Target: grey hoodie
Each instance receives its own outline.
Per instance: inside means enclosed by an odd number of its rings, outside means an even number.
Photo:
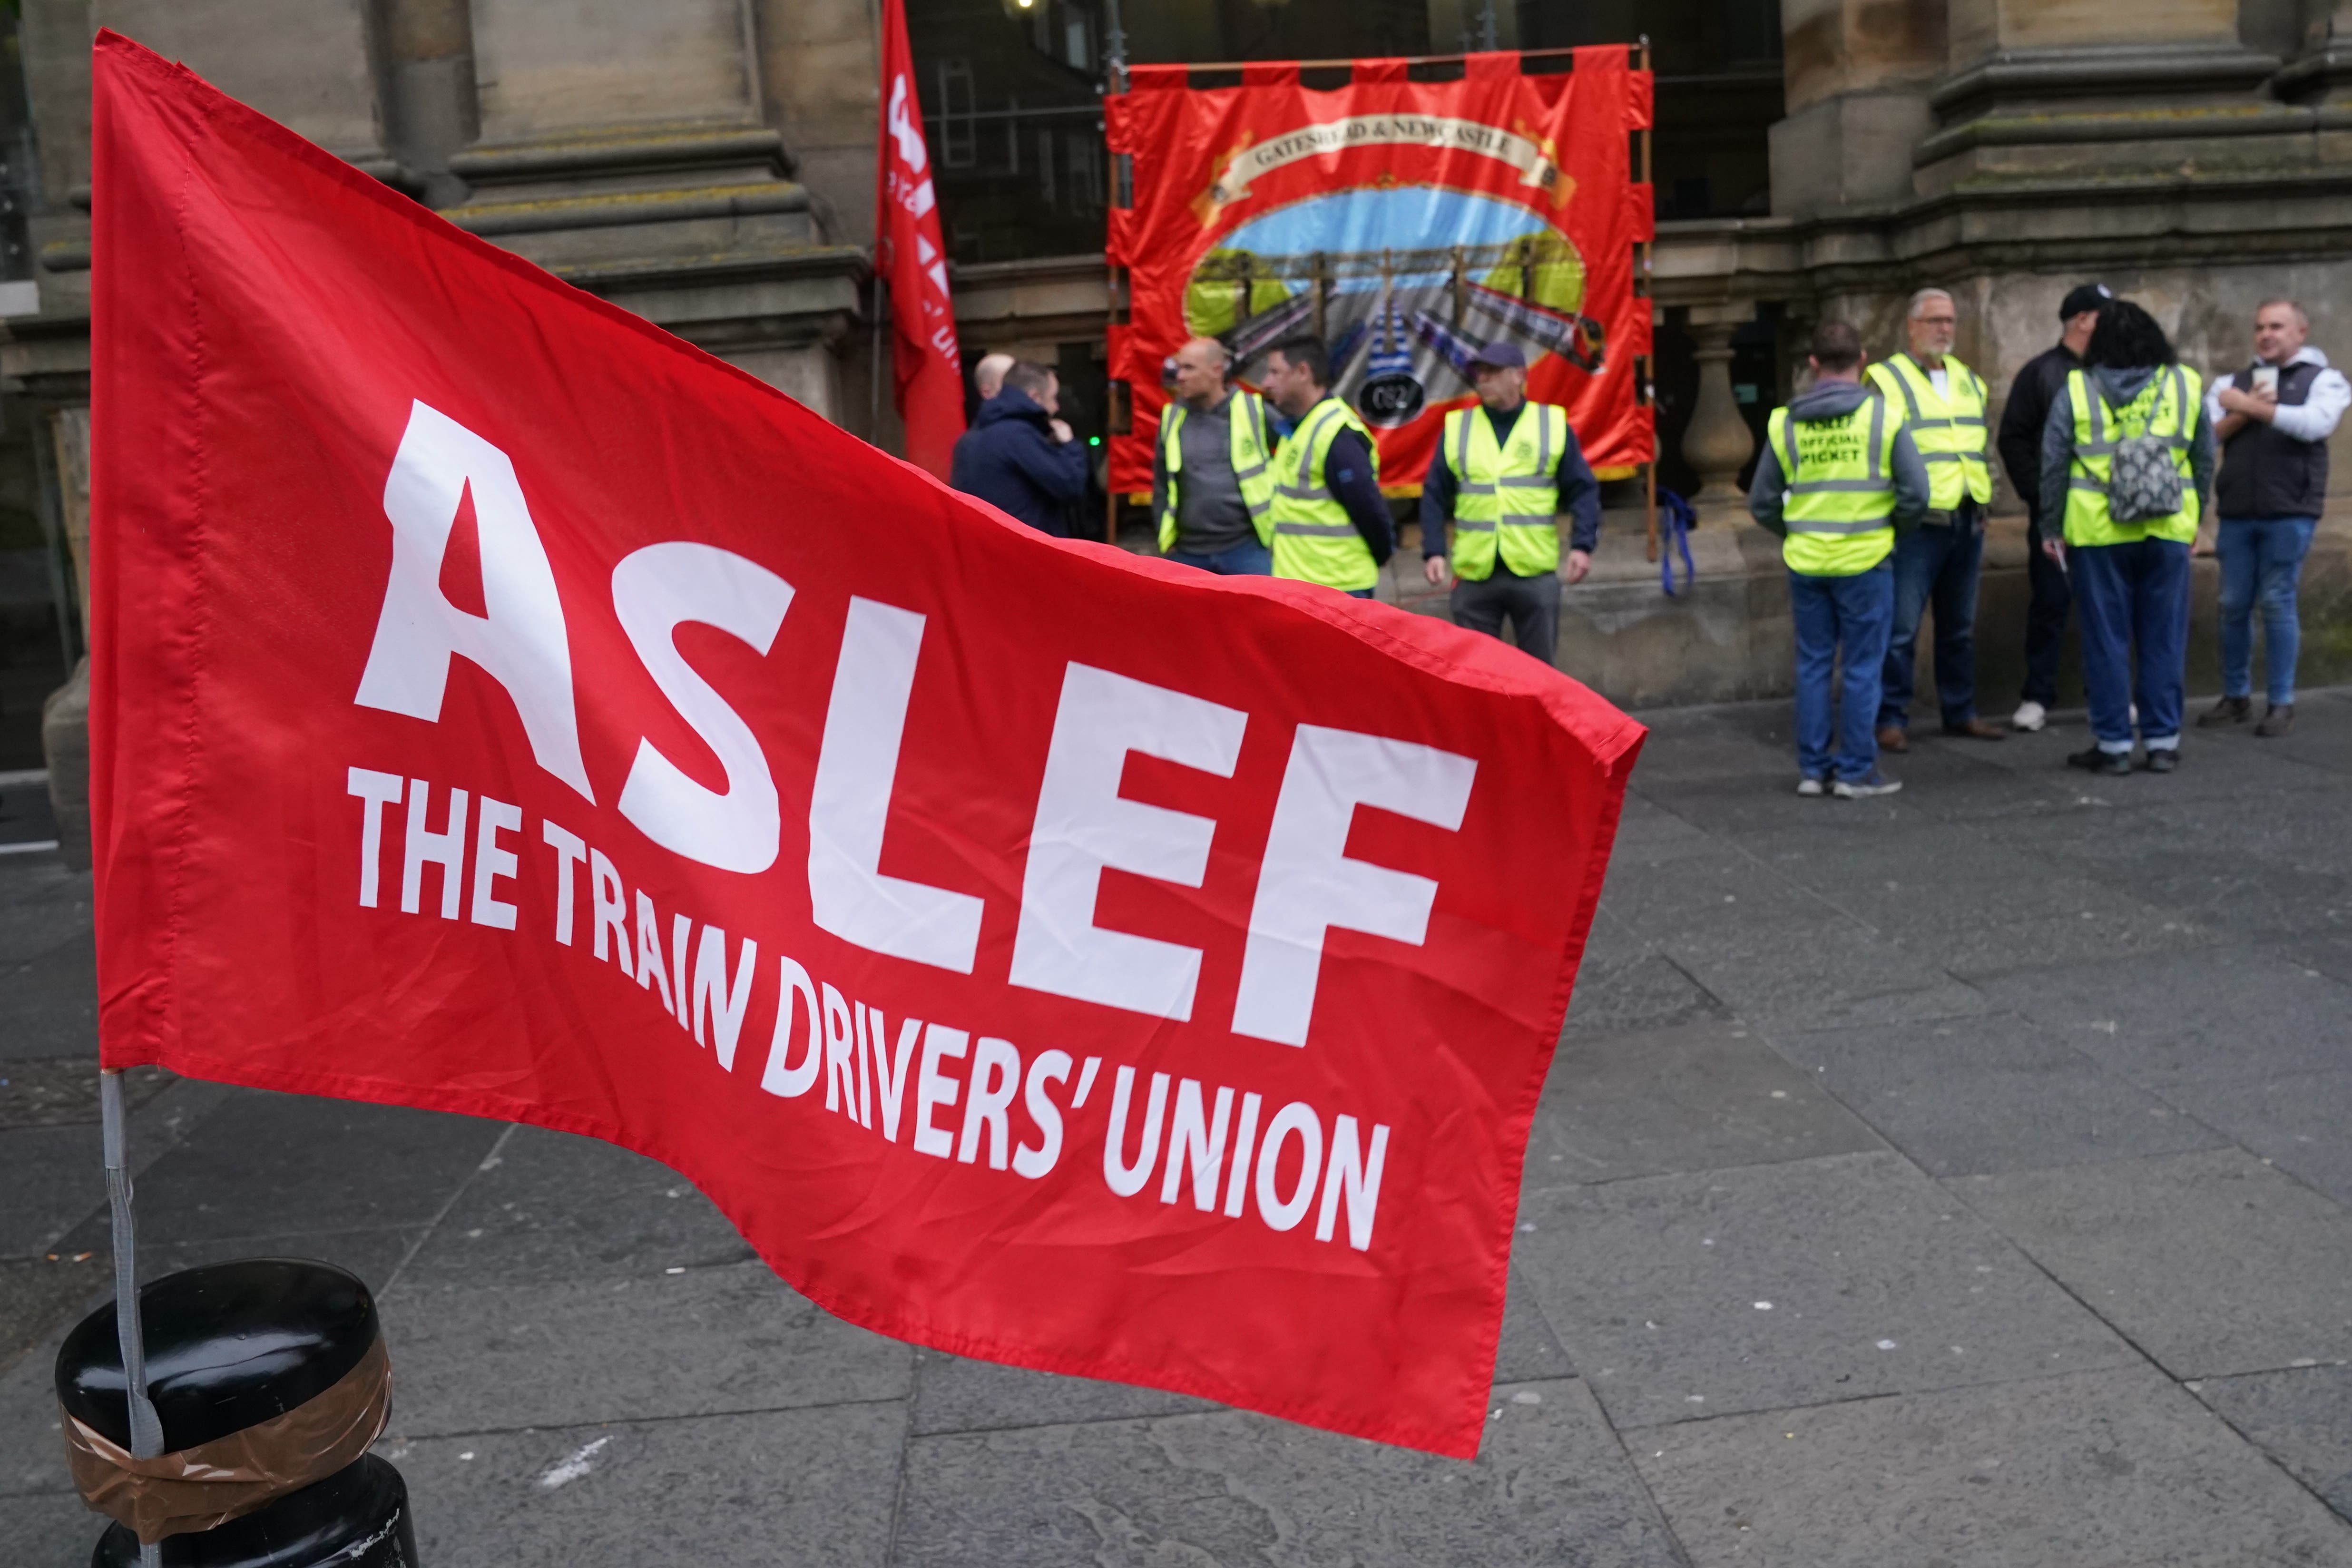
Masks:
[[[1908,429],[1898,426],[1892,444],[1891,479],[1895,500],[1892,523],[1898,532],[1908,532],[1916,528],[1928,505],[1931,481]],[[1824,379],[1790,401],[1786,409],[1791,421],[1809,422],[1843,418],[1877,393],[1857,382]],[[1782,513],[1789,481],[1769,440],[1758,462],[1748,496],[1748,508],[1759,525],[1785,539],[1788,531]]]
[[[2055,394],[2042,431],[2039,516],[2045,520],[2064,518],[2074,445],[2074,412],[2070,376]],[[2215,446],[2211,422],[2202,399],[2199,401],[2189,452],[2191,485],[2200,500],[2200,518],[2208,515],[2215,465]],[[2137,397],[2158,370],[2149,367],[2123,368],[2102,366],[2088,371],[2111,408],[2121,409]],[[2048,537],[2058,537],[2062,530],[2053,526]]]

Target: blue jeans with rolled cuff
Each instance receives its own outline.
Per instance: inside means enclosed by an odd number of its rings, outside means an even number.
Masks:
[[[2184,704],[2185,657],[2189,612],[2190,546],[2185,543],[2146,538],[2125,543],[2068,548],[2066,554],[2080,625],[2083,665],[2092,730],[2101,751],[2128,753],[2133,742],[2132,706],[2137,702],[2139,739],[2150,751],[2178,747]]]
[[[1817,576],[1790,572],[1790,590],[1796,640],[1795,724],[1801,773],[1806,777],[1858,781],[1870,777],[1876,768],[1875,719],[1895,602],[1895,572],[1891,560],[1861,574],[1845,576]],[[1835,753],[1832,752],[1833,695]]]

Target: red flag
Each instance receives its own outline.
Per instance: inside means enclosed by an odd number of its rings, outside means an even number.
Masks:
[[[1484,1424],[1526,1135],[1568,1001],[1641,728],[1575,683],[1494,639],[1304,584],[1221,577],[1025,529],[864,445],[753,378],[450,226],[132,44],[105,33],[96,57],[92,783],[102,1057],[219,1080],[534,1121],[638,1149],[691,1178],[789,1282],[848,1321],[955,1352],[1181,1391],[1369,1436],[1467,1456]]]
[[[1135,430],[1111,441],[1112,489],[1149,490],[1164,359],[1192,335],[1220,335],[1235,348],[1244,378],[1255,377],[1275,341],[1320,325],[1339,368],[1336,389],[1376,430],[1383,484],[1418,484],[1447,411],[1474,404],[1468,355],[1488,341],[1512,341],[1528,357],[1530,396],[1566,406],[1590,463],[1606,471],[1649,460],[1654,447],[1651,410],[1637,398],[1638,360],[1649,351],[1650,301],[1633,294],[1634,247],[1652,232],[1650,189],[1631,182],[1629,132],[1649,123],[1649,73],[1632,70],[1622,45],[1577,49],[1570,70],[1525,75],[1517,54],[1471,55],[1454,81],[1412,81],[1402,60],[1356,60],[1347,87],[1307,89],[1296,64],[1254,63],[1238,87],[1192,90],[1185,66],[1133,67],[1128,90],[1106,102],[1109,147],[1132,158],[1133,204],[1109,215],[1108,256],[1128,269],[1131,321],[1114,345],[1110,374],[1129,384]]]
[[[876,268],[890,292],[896,403],[903,420],[907,459],[942,479],[949,478],[953,443],[965,428],[961,358],[948,281],[946,257],[901,0],[882,0],[882,116],[877,168]]]

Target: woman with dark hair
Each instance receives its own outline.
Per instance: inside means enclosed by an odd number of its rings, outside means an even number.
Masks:
[[[2166,773],[2177,767],[2183,705],[2191,549],[2210,493],[2215,446],[2198,373],[2181,365],[2158,323],[2140,306],[2119,299],[2105,306],[2083,357],[2052,405],[2042,440],[2041,517],[2063,519],[2063,544],[2045,523],[2044,550],[2069,570],[2078,609],[2094,746],[2066,758],[2070,764],[2109,775],[2131,773],[2135,705],[2147,771]]]

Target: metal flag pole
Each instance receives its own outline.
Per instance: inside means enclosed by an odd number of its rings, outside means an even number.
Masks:
[[[103,1156],[110,1195],[119,1349],[123,1370],[132,1458],[152,1459],[165,1449],[159,1417],[148,1394],[142,1321],[136,1279],[132,1179],[127,1163],[127,1136],[121,1072],[101,1069],[100,1078]],[[160,1543],[142,1543],[141,1568],[161,1568]]]
[[[1120,154],[1108,150],[1108,98],[1123,94],[1127,89],[1126,42],[1119,0],[1106,0],[1105,64],[1106,69],[1105,106],[1107,208],[1118,208],[1120,194]],[[1115,432],[1113,386],[1118,382],[1115,364],[1107,381],[1101,424],[1104,440],[1106,507],[1105,542],[1116,546],[1119,498],[1110,474],[1110,440]],[[1119,268],[1106,257],[1106,323],[1117,322],[1120,288]],[[1128,416],[1131,426],[1131,402]]]
[[[1653,408],[1653,455],[1645,464],[1645,549],[1648,561],[1657,562],[1661,547],[1658,526],[1656,470],[1657,464],[1654,383],[1653,377],[1653,354],[1639,355],[1637,395]],[[1635,292],[1645,309],[1654,312],[1651,270],[1651,243],[1645,240],[1637,244]],[[1638,133],[1639,183],[1646,187],[1652,180],[1652,128],[1644,126]],[[1651,68],[1650,41],[1646,34],[1640,36],[1636,47],[1637,70],[1646,72]]]

